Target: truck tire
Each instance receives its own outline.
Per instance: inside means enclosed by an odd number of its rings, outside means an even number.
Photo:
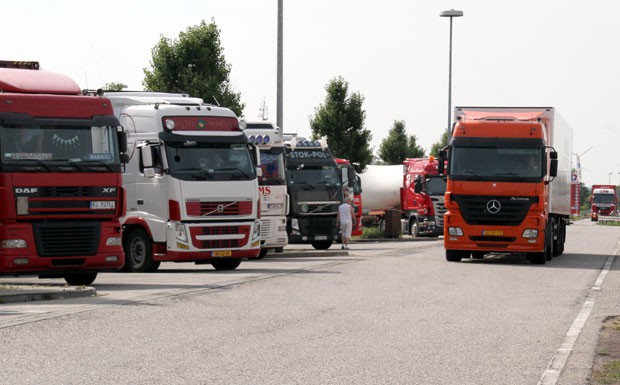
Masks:
[[[553,238],[554,227],[553,223],[549,223],[547,227],[547,229],[545,239],[545,255],[546,261],[550,261],[554,255],[554,244],[555,242]]]
[[[323,241],[311,241],[311,245],[317,250],[326,250],[330,248],[332,244],[333,241],[329,240],[330,241],[325,240]]]
[[[263,259],[268,253],[269,249],[261,249],[259,255],[254,259]]]
[[[154,261],[152,255],[152,242],[144,229],[138,227],[132,229],[124,240],[125,262],[125,266],[127,270],[135,272],[153,272],[157,270],[160,264],[160,261]]]
[[[546,262],[546,257],[544,252],[539,252],[541,253],[526,253],[528,261],[532,264],[545,264]]]
[[[483,259],[485,254],[485,252],[472,252],[472,258],[475,259]]]
[[[463,251],[457,250],[446,250],[446,260],[450,262],[460,262],[462,258],[464,258],[468,257],[468,253]]]
[[[211,262],[211,263],[215,270],[221,271],[230,270],[234,270],[240,265],[242,260],[239,258],[225,258],[227,259],[215,260]]]
[[[78,286],[89,285],[93,283],[97,277],[97,273],[77,273],[73,274],[68,274],[64,276],[65,281],[72,286]]]
[[[418,223],[416,220],[411,220],[409,226],[409,234],[413,237],[418,237],[420,236],[419,232],[419,228]]]

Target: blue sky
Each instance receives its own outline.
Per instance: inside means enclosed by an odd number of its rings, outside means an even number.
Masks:
[[[365,97],[366,127],[373,132],[372,145],[376,150],[396,120],[404,120],[409,134],[415,134],[426,151],[439,137],[447,122],[449,20],[438,17],[441,11],[454,8],[464,11],[464,17],[454,20],[452,105],[554,106],[574,129],[574,152],[581,155],[583,183],[620,183],[620,129],[616,115],[620,82],[617,72],[620,67],[620,24],[617,20],[620,2],[612,0],[573,1],[539,0],[504,1],[480,0],[442,1],[357,1],[315,0],[311,2],[284,1],[284,131],[310,135],[309,119],[325,97],[325,84],[339,75],[349,82],[351,92],[359,92]],[[96,2],[63,0],[53,2],[32,0],[3,4],[3,33],[0,39],[5,60],[39,60],[42,68],[69,75],[83,88],[97,88],[108,82],[123,82],[132,90],[142,90],[143,69],[150,64],[151,50],[162,35],[172,39],[188,27],[213,18],[220,29],[226,60],[232,66],[231,83],[246,105],[245,118],[257,118],[261,103],[265,100],[271,120],[276,120],[276,72],[277,0],[186,1],[170,2],[141,0]]]

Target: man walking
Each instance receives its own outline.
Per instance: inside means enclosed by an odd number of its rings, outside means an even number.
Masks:
[[[350,197],[346,197],[345,202],[340,205],[338,211],[336,225],[339,226],[342,234],[342,245],[341,249],[349,249],[348,245],[351,235],[353,222],[356,220],[354,209],[351,203]]]

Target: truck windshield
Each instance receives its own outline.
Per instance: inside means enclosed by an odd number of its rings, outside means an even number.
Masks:
[[[259,179],[259,185],[285,185],[284,151],[283,148],[272,148],[270,149],[260,149],[260,166],[262,170],[262,175]]]
[[[109,170],[109,165],[120,165],[119,154],[116,135],[117,127],[63,126],[59,125],[47,126],[31,125],[33,126],[0,126],[0,147],[2,164],[6,166],[29,166],[35,163],[46,166],[49,170],[60,165],[68,165],[82,169],[80,163],[87,165],[101,165],[103,170]],[[89,171],[96,171],[89,167]]]
[[[335,165],[306,165],[302,164],[297,166],[291,165],[287,165],[287,171],[286,173],[287,183],[293,185],[297,184],[302,185],[308,185],[312,186],[319,185],[337,186],[340,184],[339,180],[339,176],[337,171]]]
[[[165,148],[170,175],[178,179],[191,181],[202,180],[218,181],[251,180],[256,178],[256,172],[248,150],[244,143],[205,143],[190,141],[166,142]]]
[[[449,175],[451,179],[460,180],[503,180],[519,182],[534,182],[542,179],[543,159],[543,152],[541,148],[495,147],[455,146],[451,149]]]
[[[593,197],[593,202],[598,204],[603,203],[614,203],[614,195],[612,194],[594,194]]]
[[[444,195],[446,190],[446,179],[443,177],[435,176],[431,176],[426,178],[426,190],[427,194],[432,196],[435,195]]]

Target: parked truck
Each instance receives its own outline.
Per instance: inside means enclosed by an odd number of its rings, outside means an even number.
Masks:
[[[235,270],[244,258],[254,258],[260,254],[260,232],[257,159],[258,151],[248,140],[240,128],[238,119],[230,109],[205,104],[202,99],[180,94],[139,92],[107,92],[106,96],[111,100],[115,112],[128,134],[129,162],[122,178],[127,192],[127,214],[123,219],[123,243],[127,259],[125,269],[138,272],[156,271],[162,261],[193,262],[197,264],[210,264],[217,270]]]
[[[0,199],[4,202],[0,220],[0,275],[36,275],[53,278],[62,277],[71,285],[90,284],[95,280],[98,272],[119,270],[123,265],[124,260],[119,219],[125,211],[121,174],[121,166],[126,157],[126,138],[107,98],[83,95],[79,86],[71,79],[63,75],[39,69],[39,62],[22,62],[0,61]]]
[[[298,137],[294,134],[285,135],[285,153],[287,189],[290,201],[290,208],[287,220],[288,243],[309,243],[316,249],[323,250],[329,248],[338,237],[338,230],[336,226],[338,207],[343,200],[341,183],[336,164],[325,139],[313,141]]]
[[[593,185],[591,193],[591,221],[598,221],[599,216],[608,216],[617,215],[618,207],[618,197],[615,185]]]
[[[363,234],[362,215],[363,208],[362,199],[362,184],[359,176],[351,164],[349,160],[340,158],[335,158],[338,170],[341,177],[341,183],[343,187],[343,196],[350,198],[353,205],[356,217],[356,221],[353,225],[351,235],[354,236],[359,236]]]
[[[445,212],[444,199],[446,184],[446,176],[438,174],[438,161],[433,156],[426,158],[407,158],[402,165],[369,165],[361,177],[364,188],[363,196],[365,204],[365,216],[374,218],[375,222],[384,223],[386,213],[391,210],[396,210],[400,212],[401,230],[415,237],[424,236],[436,237],[443,234],[443,216]]]
[[[261,203],[261,250],[259,258],[265,257],[270,249],[281,252],[288,243],[288,238],[286,230],[286,216],[289,211],[289,198],[286,185],[284,159],[284,143],[282,130],[270,122],[264,121],[249,122],[242,122],[245,126],[244,132],[248,137],[249,142],[257,146],[260,152],[260,166],[263,174],[259,177],[259,188]]]
[[[570,217],[570,193],[571,175],[572,129],[552,107],[455,107],[455,123],[452,129],[452,139],[445,151],[448,156],[448,179],[445,201],[447,211],[444,218],[445,228],[444,240],[446,259],[453,262],[466,258],[483,258],[486,253],[524,253],[532,264],[543,264],[553,257],[563,253],[567,227]]]

